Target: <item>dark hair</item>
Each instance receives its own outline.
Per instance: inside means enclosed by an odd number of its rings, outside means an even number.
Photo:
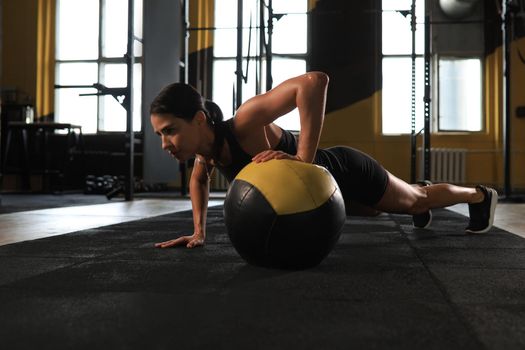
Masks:
[[[224,117],[221,108],[214,102],[210,100],[206,99],[205,102],[205,112],[207,112],[209,118],[213,123],[214,124],[218,122],[223,121]]]
[[[164,87],[151,104],[150,109],[150,114],[160,114],[167,113],[172,114],[176,117],[181,118],[187,121],[191,121],[196,113],[201,110],[205,113],[209,124],[212,125],[223,120],[223,115],[219,106],[210,100],[204,100],[198,91],[190,85],[182,83],[174,83]]]

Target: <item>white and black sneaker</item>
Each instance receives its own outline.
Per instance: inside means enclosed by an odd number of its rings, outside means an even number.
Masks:
[[[429,227],[432,221],[432,214],[431,210],[428,210],[427,212],[419,214],[413,215],[413,226],[416,228],[425,229]],[[432,185],[432,182],[428,180],[424,180],[417,183],[421,186],[428,186]]]
[[[483,201],[478,203],[469,204],[469,212],[470,220],[466,231],[470,233],[484,233],[490,230],[493,224],[496,206],[498,201],[498,194],[496,190],[482,185],[475,186],[485,195]]]

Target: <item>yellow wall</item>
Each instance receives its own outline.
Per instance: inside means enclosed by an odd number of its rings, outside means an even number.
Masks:
[[[318,0],[308,0],[308,11],[310,11],[315,7]]]
[[[189,4],[190,27],[195,28],[212,27],[214,24],[214,0],[192,0]],[[209,30],[190,31],[189,49],[189,53],[193,53],[210,47],[213,45],[213,31]]]
[[[19,101],[34,103],[36,94],[36,61],[37,39],[37,1],[31,0],[3,0],[2,23],[3,41],[1,50],[2,58],[2,65],[1,84],[2,88],[16,88],[28,96],[31,101]]]
[[[381,91],[348,107],[327,114],[321,139],[321,147],[327,147],[340,144],[355,147],[369,153],[384,165],[388,170],[406,180],[410,179],[410,140],[409,135],[381,136]],[[501,79],[501,48],[485,58],[485,109],[486,123],[483,131],[478,133],[449,133],[431,134],[431,147],[464,148],[468,149],[467,158],[467,183],[472,185],[482,183],[502,188],[503,184],[502,130],[501,97],[502,88]],[[511,180],[514,189],[525,189],[525,118],[515,118],[515,110],[517,106],[525,106],[525,65],[518,58],[518,47],[525,55],[525,37],[513,43],[512,50],[512,86],[511,90],[512,118],[512,165]],[[421,146],[421,136],[417,143]]]

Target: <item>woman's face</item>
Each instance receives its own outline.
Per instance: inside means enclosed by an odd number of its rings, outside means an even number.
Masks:
[[[162,149],[168,152],[180,161],[185,161],[194,157],[196,153],[199,153],[199,149],[201,142],[201,128],[202,122],[198,112],[191,121],[187,121],[181,118],[177,118],[172,114],[167,113],[153,114],[150,117],[152,126],[155,133],[161,137]]]

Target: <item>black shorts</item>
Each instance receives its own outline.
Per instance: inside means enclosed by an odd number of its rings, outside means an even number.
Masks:
[[[334,177],[339,186],[343,196],[345,203],[357,202],[367,206],[373,206],[378,203],[385,193],[388,183],[388,172],[374,159],[361,151],[348,147],[340,146],[330,148],[317,150],[314,163],[327,168]]]

